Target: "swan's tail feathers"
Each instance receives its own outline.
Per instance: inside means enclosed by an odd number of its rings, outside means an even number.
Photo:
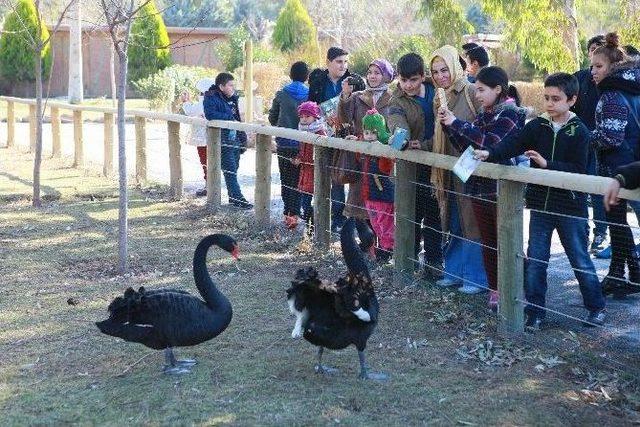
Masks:
[[[368,277],[370,276],[368,267],[362,252],[356,241],[354,232],[356,224],[354,218],[349,218],[342,228],[340,241],[342,253],[349,272],[356,275],[360,273]]]

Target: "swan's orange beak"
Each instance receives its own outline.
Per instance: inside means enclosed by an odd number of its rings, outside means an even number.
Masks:
[[[235,245],[231,253],[232,257],[236,260],[240,259],[239,258],[239,249],[237,245]]]

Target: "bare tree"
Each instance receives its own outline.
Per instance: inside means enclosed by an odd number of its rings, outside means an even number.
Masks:
[[[27,23],[21,21],[21,24],[25,30],[22,34],[30,47],[34,53],[34,62],[36,98],[36,133],[35,154],[33,172],[33,187],[32,206],[37,207],[41,207],[41,187],[40,182],[42,155],[42,132],[44,112],[43,73],[42,53],[50,43],[53,35],[57,32],[70,7],[78,0],[69,0],[64,7],[58,18],[56,23],[47,37],[43,39],[42,34],[42,18],[41,9],[42,5],[40,0],[35,0],[34,5],[36,9],[37,23],[37,29],[35,37],[28,31]],[[16,1],[2,0],[2,3],[6,8],[15,12],[19,19],[21,18],[16,9]]]

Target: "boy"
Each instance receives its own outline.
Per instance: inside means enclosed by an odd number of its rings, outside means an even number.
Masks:
[[[527,205],[530,209],[529,240],[525,281],[526,300],[530,303],[524,308],[527,316],[526,327],[539,330],[545,317],[545,298],[547,287],[547,266],[549,262],[552,233],[556,230],[578,281],[584,304],[589,312],[584,325],[602,325],[605,320],[605,300],[592,262],[587,251],[588,239],[586,224],[587,213],[586,194],[536,185],[528,185],[526,197]],[[476,159],[498,161],[511,158],[524,153],[531,161],[531,167],[577,173],[585,173],[588,153],[589,131],[570,109],[575,104],[579,88],[577,79],[568,73],[555,73],[546,78],[544,91],[546,112],[526,125],[517,139],[507,139],[492,149],[475,151]]]
[[[489,66],[490,61],[486,49],[482,46],[476,43],[471,42],[462,45],[463,52],[463,58],[466,63],[467,78],[471,83],[475,83],[478,72],[483,68]]]
[[[410,131],[410,139],[408,149],[431,151],[435,122],[435,115],[433,109],[433,101],[435,94],[434,86],[429,82],[425,81],[424,59],[416,53],[409,53],[399,58],[397,70],[399,75],[398,84],[389,102],[389,113],[387,119],[388,128],[393,133],[397,127]],[[424,240],[425,258],[425,268],[424,275],[427,280],[436,281],[442,277],[443,265],[442,242],[440,216],[437,202],[429,186],[431,173],[430,167],[422,165],[417,165],[416,209],[416,223],[424,222],[424,228],[416,226],[416,241],[415,254],[419,252],[421,236]]]
[[[240,155],[244,152],[247,140],[245,132],[226,129],[222,129],[221,165],[225,180],[230,204],[241,209],[250,209],[254,207],[243,197],[237,178],[237,172],[239,165]],[[238,96],[235,91],[234,77],[230,73],[222,72],[216,77],[214,87],[205,93],[204,104],[204,112],[207,120],[218,120],[241,121],[238,105]]]

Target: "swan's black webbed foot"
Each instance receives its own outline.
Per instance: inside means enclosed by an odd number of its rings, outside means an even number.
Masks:
[[[180,360],[176,360],[175,366],[179,366],[184,368],[188,368],[192,367],[197,364],[197,361],[194,359],[182,359]]]
[[[174,375],[178,375],[190,372],[190,368],[194,366],[197,363],[196,360],[190,359],[177,360],[171,348],[164,349],[166,364],[163,370],[164,374]]]
[[[358,351],[360,366],[360,371],[359,378],[366,380],[385,381],[389,378],[388,375],[381,372],[369,372],[366,362],[365,356],[363,351]]]
[[[314,369],[317,374],[330,375],[335,374],[339,372],[338,369],[326,366],[322,364],[322,358],[324,350],[324,348],[323,347],[319,347],[317,356],[318,362]]]

